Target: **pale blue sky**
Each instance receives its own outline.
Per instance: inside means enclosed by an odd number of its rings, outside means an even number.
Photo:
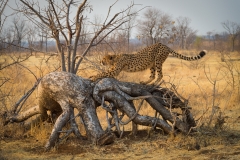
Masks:
[[[151,6],[161,10],[164,12],[169,14],[175,19],[180,16],[189,17],[191,20],[190,26],[194,29],[198,31],[197,34],[200,35],[205,35],[209,31],[221,32],[225,30],[220,23],[227,20],[235,22],[240,25],[240,0],[135,0],[134,3],[137,4],[142,4],[142,7],[147,6]],[[93,6],[94,12],[102,14],[107,12],[109,4],[115,0],[89,0]],[[114,9],[117,11],[124,8],[132,2],[128,0],[119,0]],[[140,8],[141,6],[136,7]],[[139,18],[141,18],[141,14],[140,16]]]
[[[180,16],[187,17],[191,19],[190,27],[198,31],[197,34],[200,35],[205,35],[209,31],[221,32],[225,31],[221,24],[223,22],[227,20],[238,23],[240,26],[240,0],[135,0],[134,3],[143,5],[135,7],[139,9],[143,7],[148,6],[154,7],[170,15],[175,19]],[[95,15],[105,16],[107,14],[109,6],[115,2],[115,0],[88,0],[93,7],[93,12],[89,15],[89,19]],[[127,7],[131,2],[130,0],[119,0],[116,4],[112,9],[112,13],[118,12]],[[9,5],[14,6],[15,0],[9,0]],[[7,13],[11,12],[9,8],[8,7],[6,11]],[[138,18],[141,18],[141,14],[145,11],[143,10]],[[44,0],[38,0],[42,3]]]

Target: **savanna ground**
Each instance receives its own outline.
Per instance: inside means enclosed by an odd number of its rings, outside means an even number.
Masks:
[[[162,84],[163,87],[169,86],[169,82],[174,84],[181,95],[189,100],[189,104],[192,108],[192,112],[197,122],[196,132],[187,136],[179,134],[175,137],[163,134],[161,130],[150,131],[149,127],[138,126],[139,131],[136,137],[129,135],[131,124],[124,127],[125,133],[121,139],[116,138],[114,144],[103,146],[97,146],[85,140],[80,140],[71,135],[57,146],[49,152],[44,152],[44,146],[53,126],[51,123],[42,123],[38,126],[31,126],[30,130],[25,130],[22,124],[10,124],[6,126],[0,126],[0,159],[190,159],[240,159],[240,93],[239,89],[240,73],[240,61],[234,61],[240,58],[239,53],[231,53],[225,62],[221,62],[221,57],[219,53],[210,51],[201,61],[189,62],[179,60],[175,58],[169,57],[163,67],[163,71],[165,83]],[[1,101],[1,109],[7,110],[29,89],[32,87],[36,80],[30,70],[38,77],[42,76],[51,71],[57,70],[59,65],[56,57],[50,57],[36,54],[38,56],[32,56],[26,61],[22,63],[25,67],[18,65],[14,65],[5,69],[0,72],[0,76],[11,79],[7,84],[1,87],[1,94],[6,93],[10,93],[9,98]],[[117,79],[124,81],[140,82],[148,78],[151,72],[149,71],[133,73],[122,73]],[[78,75],[86,78],[96,73],[96,67],[87,61],[78,72]],[[23,110],[37,104],[37,95],[36,90],[25,103]],[[139,114],[154,116],[154,111],[145,103]],[[106,128],[105,113],[101,108],[97,108],[98,116],[102,124],[103,128]],[[1,63],[11,60],[6,56],[1,56]],[[84,127],[77,118],[81,133],[84,134]],[[187,52],[181,52],[184,54],[190,54],[194,52]],[[97,61],[91,57],[88,57],[89,60]]]

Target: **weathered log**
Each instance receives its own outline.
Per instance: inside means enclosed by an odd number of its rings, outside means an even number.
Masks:
[[[92,140],[92,141],[101,145],[113,141],[113,136],[109,135],[106,137],[98,119],[96,112],[95,102],[91,96],[92,90],[91,81],[82,78],[70,73],[64,72],[53,72],[43,77],[39,85],[38,90],[38,106],[37,111],[31,112],[32,113],[26,112],[29,115],[40,113],[42,120],[46,120],[48,118],[47,111],[49,110],[53,113],[60,114],[57,119],[55,123],[51,134],[47,143],[45,147],[47,151],[48,150],[55,145],[58,140],[59,136],[63,126],[70,120],[71,120],[75,127],[76,125],[73,119],[69,119],[73,117],[73,108],[78,109],[79,113],[83,119],[88,139]],[[19,122],[29,117],[23,113],[18,115],[10,116],[6,122]],[[104,141],[100,141],[97,139],[101,139],[102,136],[105,136]],[[74,130],[79,137],[79,131],[75,128]],[[28,111],[35,110],[30,108]]]
[[[40,113],[39,105],[37,105],[33,107],[28,109],[28,110],[25,111],[20,114],[15,114],[8,117],[7,118],[4,123],[4,125],[8,124],[10,121],[10,123],[15,122],[22,122],[33,116],[37,114],[41,114]]]
[[[126,113],[127,116],[131,118],[132,117],[133,117],[136,112],[135,108],[121,95],[116,93],[115,91],[107,91],[103,93],[103,96],[107,99],[105,100],[111,101],[114,103],[114,107],[115,106],[121,111],[125,113]],[[146,126],[152,126],[155,122],[157,126],[163,129],[166,133],[170,133],[172,129],[171,126],[164,121],[160,119],[156,119],[152,117],[148,116],[142,116],[138,114],[137,114],[133,120],[134,123]]]
[[[172,132],[174,127],[178,128],[180,132],[187,133],[190,127],[194,126],[195,122],[190,112],[179,98],[167,89],[153,87],[153,86],[144,85],[133,83],[117,81],[116,79],[110,78],[106,78],[94,83],[87,79],[82,78],[73,74],[65,72],[53,72],[42,78],[38,88],[38,105],[18,115],[11,115],[6,122],[19,122],[24,120],[35,114],[40,114],[41,119],[44,120],[48,119],[47,111],[50,111],[54,114],[59,115],[55,123],[51,134],[45,146],[47,150],[54,146],[59,139],[59,135],[61,132],[64,125],[70,121],[74,133],[77,137],[81,137],[81,135],[76,124],[73,110],[76,108],[79,112],[84,124],[88,139],[99,145],[107,144],[113,142],[113,134],[103,131],[96,113],[96,107],[101,105],[111,113],[115,122],[115,124],[119,131],[118,123],[122,123],[116,111],[119,110],[131,119],[125,123],[127,123],[131,121],[137,124],[148,126],[159,127],[167,133]],[[146,99],[150,106],[160,114],[163,119],[138,114],[138,111],[131,101],[136,99]],[[168,107],[175,108],[181,108],[186,116],[182,119],[177,116],[174,116],[168,108]],[[111,105],[111,107],[107,106],[104,101],[108,101]],[[166,99],[171,98],[171,105]],[[167,120],[173,124],[168,124]]]
[[[164,120],[167,120],[171,122],[171,123],[175,123],[175,125],[180,131],[184,133],[188,133],[189,129],[195,125],[192,121],[190,124],[184,122],[177,117],[173,117],[170,111],[162,105],[168,105],[163,101],[163,97],[164,98],[162,93],[160,92],[164,92],[165,95],[168,90],[164,88],[165,92],[158,89],[157,88],[153,89],[153,86],[143,85],[134,83],[117,81],[116,79],[110,78],[105,78],[101,80],[95,85],[93,92],[93,96],[96,101],[100,103],[101,97],[100,98],[101,93],[108,91],[114,90],[117,94],[122,95],[126,100],[130,100],[133,99],[133,96],[148,96],[150,97],[145,99],[150,105],[155,110],[160,113]],[[175,95],[174,94],[175,102],[173,98],[172,104],[175,108],[180,107],[184,109],[185,105],[178,97],[177,99]],[[188,112],[188,117],[192,117],[191,116]],[[153,91],[153,94],[149,93]]]
[[[73,74],[68,73],[64,72],[55,72],[47,75],[43,78],[40,84],[39,89],[39,102],[40,108],[45,108],[49,110],[57,110],[59,104],[62,110],[62,114],[58,118],[55,124],[48,142],[45,147],[48,148],[53,146],[58,139],[59,133],[68,120],[69,120],[71,107],[78,109],[79,113],[83,120],[87,134],[87,138],[95,142],[97,142],[99,138],[105,134],[101,126],[97,116],[96,111],[95,102],[91,96],[93,87],[92,89],[91,81],[84,79]],[[110,134],[109,139],[113,139]]]

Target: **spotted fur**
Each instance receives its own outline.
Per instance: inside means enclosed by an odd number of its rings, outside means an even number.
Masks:
[[[109,65],[110,67],[108,71],[107,72],[103,72],[93,77],[92,76],[92,80],[95,80],[106,77],[114,77],[118,75],[121,71],[133,72],[145,70],[149,68],[150,68],[151,72],[151,75],[149,80],[145,82],[141,82],[145,84],[152,82],[151,81],[156,78],[155,77],[155,71],[157,71],[158,75],[158,77],[155,83],[159,82],[162,78],[163,77],[162,72],[162,65],[168,56],[170,54],[171,54],[175,57],[188,61],[192,61],[200,59],[205,55],[206,55],[206,51],[204,50],[200,52],[197,56],[188,57],[178,53],[168,47],[167,46],[160,43],[158,43],[151,46],[145,48],[141,50],[135,54],[130,54],[112,55],[108,55],[104,56],[101,62],[104,65]]]

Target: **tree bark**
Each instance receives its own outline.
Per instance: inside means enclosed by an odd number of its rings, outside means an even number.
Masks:
[[[146,98],[146,100],[150,105],[155,110],[160,113],[164,120],[168,120],[172,123],[176,123],[176,127],[182,132],[186,134],[187,132],[188,134],[189,129],[195,125],[193,122],[189,124],[186,122],[184,122],[177,117],[176,118],[172,116],[171,112],[166,108],[163,106],[167,106],[172,105],[172,108],[183,108],[184,111],[185,109],[185,104],[171,92],[167,89],[157,88],[153,89],[153,86],[149,85],[144,85],[133,83],[121,82],[116,80],[112,78],[104,78],[96,84],[93,93],[93,98],[100,103],[101,98],[99,97],[99,93],[106,91],[113,90],[124,97],[128,100],[130,100],[134,98],[130,96],[151,96],[148,98]],[[172,100],[172,104],[168,103],[164,103],[163,99],[167,98],[162,96],[165,94],[169,96],[167,97]],[[191,121],[194,121],[190,116],[192,115],[190,113],[188,116]],[[157,98],[152,95],[158,96]]]
[[[191,127],[195,126],[195,122],[190,112],[182,101],[172,92],[168,89],[146,85],[118,81],[112,78],[105,78],[99,81],[95,82],[80,77],[74,74],[65,72],[54,72],[43,77],[39,85],[38,92],[38,105],[24,112],[14,115],[9,116],[5,122],[5,124],[12,122],[21,122],[34,115],[39,113],[42,120],[47,120],[48,116],[46,111],[51,111],[52,114],[58,115],[50,136],[45,146],[47,151],[59,141],[59,136],[66,123],[70,121],[72,131],[77,137],[82,138],[75,121],[74,108],[75,108],[79,111],[79,115],[82,119],[84,124],[88,139],[97,144],[102,145],[112,143],[115,137],[107,131],[114,125],[120,131],[119,124],[125,125],[131,121],[136,124],[161,128],[164,132],[169,134],[174,132],[173,128],[176,128],[183,133],[187,134]],[[161,115],[162,119],[145,115],[139,115],[138,112],[141,106],[140,104],[138,108],[134,106],[132,101],[138,99],[146,99],[150,106]],[[100,105],[109,112],[110,112],[116,124],[109,124],[108,130],[104,131],[101,126],[96,112],[96,107]],[[175,115],[168,108],[181,108],[183,112],[182,119]],[[128,116],[130,119],[126,122],[122,122],[121,118],[118,114],[117,110]],[[111,105],[106,105],[106,100]]]

